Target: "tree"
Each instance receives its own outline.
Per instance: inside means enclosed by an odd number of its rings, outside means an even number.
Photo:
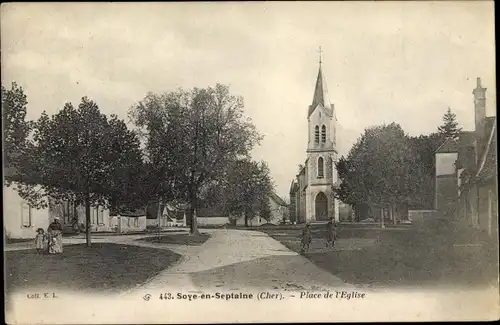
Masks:
[[[23,89],[14,82],[9,90],[2,86],[2,110],[3,132],[3,157],[4,169],[10,169],[17,172],[19,164],[22,164],[26,149],[29,144],[28,139],[30,128],[30,122],[26,121],[27,107],[28,101]]]
[[[148,161],[154,162],[158,197],[165,199],[174,199],[190,203],[190,234],[198,234],[196,212],[201,194],[206,192],[221,176],[228,165],[232,162],[243,157],[248,157],[253,146],[259,142],[261,137],[250,120],[243,116],[243,98],[230,95],[228,86],[218,85],[202,89],[195,88],[189,91],[181,90],[160,95],[150,93],[140,102],[131,108],[130,117],[145,136]]]
[[[101,113],[96,103],[84,97],[76,110],[71,103],[67,103],[61,111],[51,117],[44,112],[35,125],[34,134],[34,144],[28,156],[28,162],[22,172],[25,176],[23,180],[24,185],[18,192],[34,206],[45,206],[67,200],[79,205],[85,204],[87,246],[91,246],[90,207],[99,205],[108,207],[112,204],[131,206],[137,203],[134,198],[140,192],[137,187],[142,161],[138,138],[132,131],[128,130],[124,122],[113,116],[109,119]]]
[[[392,216],[397,206],[410,200],[412,193],[412,177],[411,168],[415,161],[414,153],[408,145],[408,138],[398,124],[392,123],[391,124],[367,128],[364,133],[350,151],[347,158],[341,157],[336,164],[338,175],[341,181],[340,186],[334,187],[334,195],[345,203],[353,205],[362,204],[387,208]]]
[[[432,209],[435,195],[435,152],[443,142],[445,139],[444,135],[437,133],[433,133],[429,135],[421,135],[417,137],[411,137],[409,140],[409,144],[415,155],[415,159],[412,168],[410,169],[413,175],[412,183],[413,185],[413,193],[409,203],[410,207],[417,209]]]
[[[438,132],[446,138],[451,138],[455,139],[458,137],[462,130],[462,128],[458,127],[458,123],[456,120],[456,114],[451,112],[451,108],[448,107],[447,112],[444,114],[443,119],[443,123],[442,125],[438,127]]]
[[[248,221],[258,214],[262,218],[268,221],[271,219],[271,209],[269,199],[274,187],[271,180],[269,168],[265,162],[258,162],[247,159],[243,159],[234,162],[229,166],[228,171],[221,187],[225,193],[218,198],[223,201],[224,213],[228,215],[239,216],[243,215],[245,220],[245,225],[248,226]]]

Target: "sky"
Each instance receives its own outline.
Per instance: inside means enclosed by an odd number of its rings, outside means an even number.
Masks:
[[[494,2],[484,1],[439,2],[423,1],[419,2],[345,2],[145,3],[19,3],[1,4],[2,85],[9,87],[13,80],[23,87],[28,98],[28,119],[37,119],[43,110],[54,115],[67,101],[77,105],[83,96],[93,99],[105,114],[115,114],[128,121],[127,110],[150,92],[166,92],[184,88],[215,86],[216,82],[229,85],[231,93],[244,97],[246,113],[265,137],[252,153],[253,159],[267,161],[278,194],[286,198],[299,164],[305,162],[307,141],[307,109],[311,103],[318,70],[319,46],[322,46],[323,66],[331,101],[335,106],[338,121],[337,142],[339,155],[345,155],[367,127],[396,121],[410,136],[435,132],[449,106],[465,131],[474,128],[473,91],[478,76],[487,90],[487,115],[495,115],[496,104],[494,22]]]

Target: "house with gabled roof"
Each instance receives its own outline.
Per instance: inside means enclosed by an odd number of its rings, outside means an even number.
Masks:
[[[447,139],[436,152],[436,189],[435,208],[442,215],[460,225],[469,226],[488,234],[489,238],[494,238],[498,227],[497,188],[497,146],[496,141],[497,133],[496,116],[486,116],[486,88],[482,87],[480,78],[477,78],[477,87],[473,90],[475,115],[475,130],[463,132],[455,139]]]

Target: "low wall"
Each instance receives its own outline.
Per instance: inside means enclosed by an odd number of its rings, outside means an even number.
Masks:
[[[229,223],[229,218],[225,217],[197,217],[197,224],[200,226],[211,226],[224,225]]]

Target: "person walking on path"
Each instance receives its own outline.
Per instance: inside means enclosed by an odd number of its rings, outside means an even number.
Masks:
[[[309,246],[312,240],[312,235],[309,222],[307,222],[303,230],[302,231],[301,242],[302,244],[301,253],[307,253],[309,249]]]
[[[337,235],[337,231],[336,227],[337,227],[335,223],[334,223],[332,219],[329,219],[331,220],[327,223],[326,236],[326,247],[332,249],[333,249]]]

